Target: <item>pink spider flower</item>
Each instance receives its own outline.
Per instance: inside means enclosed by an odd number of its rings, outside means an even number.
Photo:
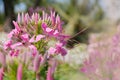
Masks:
[[[8,35],[9,41],[4,44],[4,51],[5,49],[8,53],[7,55],[11,56],[13,58],[12,56],[19,57],[23,57],[24,55],[24,60],[19,60],[22,61],[26,61],[24,62],[31,65],[27,66],[35,72],[36,72],[36,75],[39,76],[37,72],[41,66],[40,65],[44,66],[44,63],[49,62],[49,60],[52,60],[50,59],[55,57],[54,56],[50,57],[48,56],[51,55],[55,55],[55,56],[59,54],[63,56],[65,56],[67,53],[66,49],[64,47],[66,43],[67,38],[69,38],[69,37],[63,34],[62,23],[59,16],[57,14],[57,16],[54,14],[56,13],[51,11],[50,15],[46,13],[43,10],[43,13],[41,17],[38,13],[33,13],[33,15],[29,15],[28,13],[24,14],[22,12],[21,16],[19,13],[17,21],[13,21],[13,23],[15,27]],[[53,74],[55,70],[55,66],[53,65],[48,67],[47,78],[47,80],[53,80]],[[23,76],[23,71],[22,73],[24,64],[19,64],[17,72],[17,80],[22,80]],[[50,40],[54,40],[58,42],[54,47],[48,47],[47,45]],[[22,51],[24,47],[28,48],[25,50],[29,52],[24,52]],[[29,58],[27,59],[25,55],[27,55],[27,53],[29,53]],[[29,61],[30,59],[30,63]],[[43,51],[44,50],[46,51]]]

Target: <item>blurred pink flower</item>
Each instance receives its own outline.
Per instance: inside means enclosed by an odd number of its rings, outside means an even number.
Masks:
[[[23,68],[22,64],[19,64],[17,71],[17,80],[22,80],[22,75],[23,77],[22,71],[23,73]]]
[[[56,45],[56,49],[57,51],[55,52],[62,54],[60,55],[65,56],[67,54],[67,50],[65,50],[62,46],[64,45],[61,43],[57,43]]]
[[[4,43],[4,48],[5,50],[11,47],[12,43],[12,40],[9,40]]]
[[[88,46],[88,50],[89,56],[83,63],[83,65],[81,69],[82,72],[91,80],[120,80],[120,76],[119,78],[120,72],[120,67],[119,69],[120,65],[120,36],[119,34],[120,32],[116,32],[113,36],[105,40],[101,40],[97,42],[91,41],[90,42]],[[95,40],[95,37],[94,38]]]
[[[4,67],[0,68],[0,80],[3,80],[4,74],[4,68],[2,68]]]
[[[6,55],[0,52],[0,65],[1,63],[4,68],[6,65]]]
[[[55,80],[53,78],[52,69],[53,68],[49,67],[47,73],[47,79],[45,80]]]
[[[49,63],[50,66],[48,68],[47,75],[46,79],[47,78],[46,80],[54,80],[54,77],[53,76],[57,66],[57,63],[55,59],[51,59],[50,58]]]
[[[13,21],[13,23],[15,27],[15,29],[19,32],[21,30],[17,22]]]
[[[33,64],[33,70],[36,72],[39,70],[40,64],[42,57],[41,59],[41,55],[37,54],[34,59]]]
[[[33,56],[35,56],[38,52],[37,48],[33,45],[30,45],[29,47],[31,51]]]

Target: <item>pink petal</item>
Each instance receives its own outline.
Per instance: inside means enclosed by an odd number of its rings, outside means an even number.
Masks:
[[[21,21],[20,17],[20,13],[18,13],[17,20],[18,23],[22,22]]]
[[[67,50],[66,50],[63,48],[61,48],[61,55],[64,56],[67,54]]]
[[[35,42],[37,42],[46,36],[39,34],[41,35],[37,35],[35,39],[35,36],[32,37],[29,41],[30,43]]]
[[[80,69],[81,72],[86,73],[87,72],[86,67],[85,69],[84,67]]]
[[[20,42],[18,42],[12,45],[11,46],[12,49],[14,49],[19,46],[24,45]]]
[[[33,63],[33,69],[36,73],[38,70],[40,65],[41,59],[41,54],[40,56],[39,54],[35,56]]]
[[[56,20],[57,28],[59,31],[60,32],[62,32],[62,28],[61,24],[62,24],[60,20],[60,18],[57,14]]]
[[[29,47],[32,52],[33,56],[34,56],[38,53],[37,49],[34,45],[30,45]]]
[[[35,42],[35,36],[33,36],[29,41],[30,43]]]
[[[48,51],[48,54],[55,54],[56,50],[55,48],[51,47],[50,47]]]
[[[49,35],[53,35],[54,30],[48,27],[46,23],[42,23],[42,25],[41,25],[43,30],[45,34]]]
[[[15,34],[16,37],[20,32],[16,29],[13,29],[8,35],[8,38],[12,38]]]
[[[24,23],[24,13],[22,13],[21,18],[22,16],[21,22]]]
[[[17,72],[17,80],[22,80],[22,65],[21,63],[18,67]]]
[[[26,42],[29,40],[29,35],[27,34],[23,34],[22,36],[21,34],[21,39]]]
[[[9,51],[10,56],[13,56],[14,54],[14,50],[10,50],[12,51]]]
[[[45,80],[53,80],[52,68],[50,67],[49,66],[47,73],[47,79]]]
[[[64,45],[61,43],[57,43],[56,46],[58,47],[62,47]]]
[[[0,68],[0,80],[3,80],[4,74],[4,68],[2,68],[4,67]]]
[[[52,25],[55,25],[55,12],[51,11],[51,15],[50,15],[52,23]]]
[[[46,23],[42,23],[42,26],[41,24],[43,31],[45,31],[47,27]]]
[[[43,16],[42,17],[44,22],[45,18],[45,12],[43,10],[42,13]]]
[[[14,56],[18,56],[19,52],[19,50],[15,50],[17,51],[14,51]]]
[[[60,18],[57,14],[56,19],[56,24],[61,24],[60,21],[61,23]],[[61,27],[60,26],[60,28],[61,28]]]
[[[35,13],[35,18],[34,16],[35,19],[36,24],[37,23],[39,18],[39,14],[37,13]]]
[[[14,30],[13,30],[8,34],[8,38],[12,38],[14,33]]]
[[[29,16],[27,12],[24,16],[24,21],[27,25],[29,19],[28,16]]]
[[[4,44],[4,48],[6,51],[6,49],[11,47],[12,43],[12,42],[13,41],[9,40],[5,42]]]
[[[12,50],[9,52],[10,56],[18,56],[19,52],[19,50]]]
[[[55,30],[53,34],[54,36],[58,36],[59,34],[58,30]]]
[[[17,22],[13,21],[13,23],[15,27],[18,31],[20,31],[20,27],[18,26]]]
[[[50,28],[46,28],[46,32],[48,32],[48,33],[53,31],[54,30]]]
[[[4,66],[6,65],[6,58],[5,54],[4,54],[0,52],[0,65],[1,63],[3,67]]]
[[[62,46],[64,45],[61,43],[57,43],[56,46],[57,51],[55,52],[62,54],[60,55],[64,56],[68,53],[67,52]]]
[[[46,36],[42,35],[37,35],[36,38],[36,42],[37,42]]]

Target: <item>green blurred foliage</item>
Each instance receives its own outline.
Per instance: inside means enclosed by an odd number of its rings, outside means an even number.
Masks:
[[[16,62],[14,61],[11,65],[10,63],[8,67],[7,65],[7,68],[8,72],[5,72],[4,79],[5,80],[16,80],[17,78],[17,73],[16,75],[18,67],[18,62]],[[22,75],[23,79],[22,77],[22,80],[36,80],[36,77],[35,72],[34,72],[30,70],[29,71],[27,67],[29,66],[23,66],[22,71],[23,74]]]
[[[79,2],[79,0],[69,0],[69,2],[67,3],[61,3],[51,0],[51,2],[47,3],[47,6],[52,6],[55,10],[56,11],[57,11],[64,21],[64,23],[65,33],[70,35],[73,36],[78,33],[81,32],[81,33],[72,38],[70,42],[74,40],[75,41],[76,40],[78,42],[82,42],[86,43],[88,39],[88,34],[92,31],[97,31],[95,30],[99,31],[98,30],[100,31],[100,27],[103,26],[104,22],[104,13],[100,5],[99,4],[98,0],[94,0],[94,4],[93,2],[91,5],[90,0],[82,0],[82,2]],[[76,42],[73,42],[73,43],[74,44]],[[86,30],[83,30],[84,29]]]
[[[79,68],[69,66],[69,64],[65,63],[60,63],[62,64],[58,65],[57,69],[54,75],[55,79],[56,80],[88,80],[88,78],[86,78],[86,76],[80,72]]]
[[[4,15],[2,14],[0,14],[0,24],[3,24],[4,22]],[[1,26],[0,25],[0,27],[1,27]]]

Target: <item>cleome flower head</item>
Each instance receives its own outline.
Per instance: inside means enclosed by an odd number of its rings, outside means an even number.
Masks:
[[[61,21],[59,16],[54,14],[56,13],[52,11],[51,10],[50,14],[48,14],[43,11],[42,10],[42,15],[41,15],[38,13],[32,13],[34,14],[30,16],[27,12],[26,14],[21,13],[23,14],[18,14],[18,16],[17,21],[13,21],[13,23],[15,27],[15,29],[14,29],[8,34],[9,40],[9,41],[5,43],[4,48],[4,49],[9,50],[10,55],[15,55],[13,54],[18,55],[19,53],[19,49],[17,47],[23,46],[28,47],[31,49],[33,49],[33,48],[30,47],[32,46],[36,47],[36,50],[37,50],[42,54],[46,53],[47,49],[48,49],[50,48],[46,47],[48,42],[52,39],[55,40],[61,44],[63,44],[62,46],[58,47],[57,46],[59,45],[56,45],[56,49],[60,49],[55,52],[57,52],[61,53],[63,57],[66,53],[66,52],[64,48],[62,48],[66,43],[66,39],[70,37],[63,34],[62,24],[62,21]],[[38,52],[36,51],[35,51],[33,52]],[[33,53],[35,54],[37,53]],[[35,50],[35,47],[34,49]]]
[[[2,57],[0,63],[1,63],[4,70],[4,66],[6,70],[3,71],[1,67],[0,70],[0,80],[3,80],[3,77],[8,77],[9,79],[10,80],[15,80],[15,78],[18,80],[26,79],[26,75],[28,74],[33,76],[32,77],[37,80],[41,80],[40,78],[49,80],[53,79],[53,74],[56,68],[56,59],[55,62],[50,60],[53,60],[54,58],[54,57],[58,55],[65,56],[67,53],[66,49],[64,47],[66,43],[66,40],[70,37],[68,36],[63,34],[62,22],[60,18],[55,12],[51,11],[50,14],[46,13],[43,10],[41,15],[38,13],[34,13],[31,15],[27,14],[29,13],[23,14],[18,14],[18,16],[17,21],[13,21],[13,23],[15,27],[8,35],[9,40],[5,42],[3,46],[4,50],[5,53],[0,53],[1,56],[5,56],[3,59]],[[56,41],[54,42],[56,43],[51,46],[49,46],[49,42],[52,40]],[[55,63],[55,64],[51,64],[50,61],[53,62]],[[4,72],[7,76],[2,75]],[[11,74],[12,72],[16,74]],[[25,71],[29,71],[27,72]],[[12,66],[13,65],[15,66]],[[14,68],[15,67],[17,68]],[[30,71],[30,74],[29,72]],[[44,77],[45,76],[47,77]]]

